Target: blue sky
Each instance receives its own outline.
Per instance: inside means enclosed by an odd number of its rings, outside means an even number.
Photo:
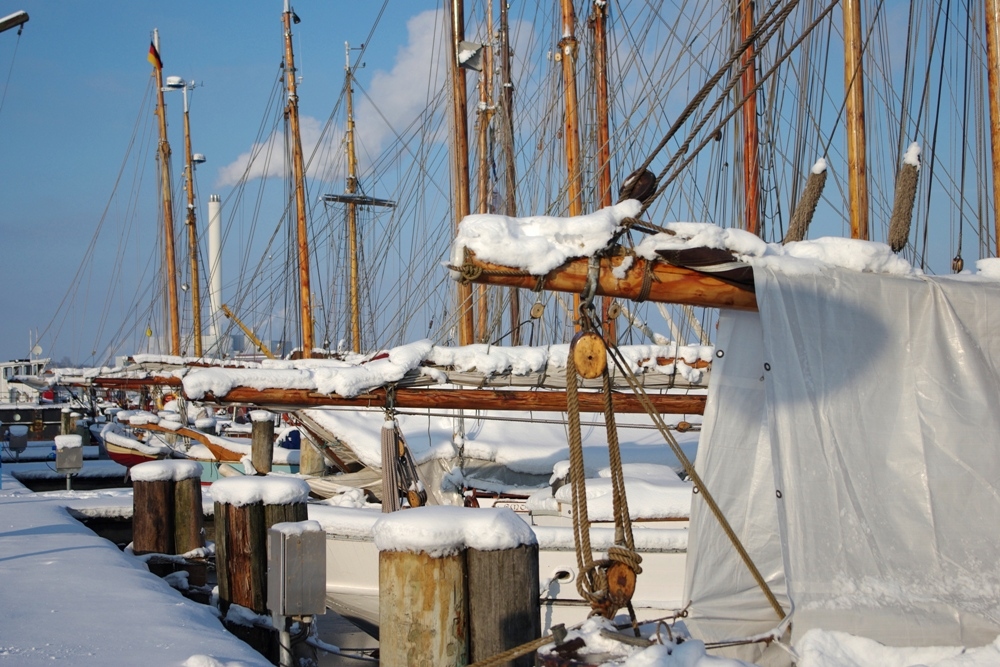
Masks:
[[[180,75],[199,84],[190,97],[194,150],[208,156],[196,175],[201,220],[208,193],[228,191],[220,172],[252,147],[282,58],[281,0],[140,2],[54,2],[26,0],[0,3],[0,16],[24,9],[31,17],[19,39],[15,30],[0,34],[0,75],[6,80],[0,118],[0,250],[4,259],[4,287],[0,292],[0,358],[26,357],[35,331],[42,332],[53,318],[110,199],[152,71],[146,57],[153,28],[159,28],[164,75]],[[343,86],[344,41],[357,45],[367,39],[383,3],[304,0],[292,6],[303,22],[294,26],[297,67],[301,78],[301,115],[322,124],[330,114]],[[407,19],[440,3],[417,0],[391,0],[363,56],[367,66],[358,73],[361,83],[390,67],[407,40]],[[73,327],[89,332],[100,315],[96,302],[78,305],[77,324],[63,324],[53,350],[50,332],[40,341],[46,355],[83,362],[93,342],[71,342]],[[183,128],[181,95],[174,93],[166,96],[175,180],[180,176]],[[99,270],[85,278],[94,281],[110,280]]]

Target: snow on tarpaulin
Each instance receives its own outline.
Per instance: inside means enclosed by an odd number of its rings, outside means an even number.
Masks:
[[[714,369],[697,462],[702,477],[786,611],[793,609],[793,642],[811,628],[844,631],[896,646],[947,645],[979,646],[993,641],[1000,630],[1000,580],[995,531],[983,529],[983,517],[1000,516],[1000,415],[994,405],[1000,389],[1000,343],[990,314],[1000,308],[1000,284],[964,276],[879,275],[825,266],[811,272],[780,272],[776,264],[754,265],[759,314],[723,312],[717,345],[723,354]],[[756,634],[774,626],[778,621],[698,495],[693,499],[686,597],[693,600],[690,623],[697,625],[708,639]]]
[[[642,206],[637,200],[627,200],[616,205],[607,207],[590,214],[572,217],[535,216],[516,218],[495,214],[477,214],[466,216],[461,222],[452,246],[451,261],[453,266],[461,266],[463,251],[467,249],[475,253],[480,260],[524,269],[535,275],[545,274],[571,258],[589,256],[607,244],[624,219],[638,215]]]
[[[531,528],[512,511],[505,508],[472,508],[441,506],[427,506],[383,515],[372,528],[375,544],[380,551],[425,553],[436,558],[455,554],[467,548],[483,551],[492,551],[516,548],[523,545],[536,545],[537,541]]]
[[[220,503],[236,506],[243,506],[255,503],[263,503],[269,505],[283,505],[308,502],[309,488],[305,481],[297,478],[282,476],[254,477],[233,477],[216,480],[211,486],[211,494],[214,500]]]

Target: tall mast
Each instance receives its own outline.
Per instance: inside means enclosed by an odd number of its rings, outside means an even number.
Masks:
[[[453,174],[453,197],[455,209],[456,225],[470,212],[468,146],[467,121],[467,93],[465,72],[460,66],[458,58],[459,51],[458,44],[465,39],[464,8],[464,0],[445,0],[449,16],[450,66],[452,81],[452,114],[454,147],[452,152]],[[474,323],[472,309],[472,292],[471,285],[467,283],[458,283],[459,345],[468,345],[474,341]]]
[[[742,107],[744,155],[743,164],[745,200],[745,210],[744,225],[746,230],[753,234],[760,235],[759,180],[759,141],[757,119],[757,98],[754,90],[756,86],[756,72],[754,64],[755,52],[752,42],[743,53],[742,64],[745,68],[741,78],[743,96],[749,95]],[[740,42],[746,41],[754,30],[754,0],[740,0]]]
[[[201,313],[200,304],[200,278],[198,262],[198,238],[196,226],[195,196],[194,189],[194,161],[191,143],[188,97],[189,84],[183,83],[183,90],[186,173],[187,207],[186,225],[188,232],[190,268],[191,276],[191,295],[194,356],[202,357]]]
[[[1000,0],[986,0],[985,5],[988,66],[988,86],[990,105],[990,118],[995,228],[996,232],[996,255],[1000,257]]]
[[[607,19],[607,4],[605,0],[594,0],[591,20],[594,42],[594,75],[597,134],[597,176],[598,198],[601,207],[611,206],[613,204],[610,161],[610,144],[608,80]],[[607,342],[614,345],[617,341],[616,321],[609,316],[609,309],[613,299],[606,297],[601,297],[601,317]]]
[[[288,100],[286,111],[292,142],[292,164],[295,187],[296,220],[300,301],[300,313],[302,337],[302,355],[306,358],[311,357],[314,346],[310,282],[310,262],[309,258],[304,176],[304,163],[300,132],[298,105],[291,27],[292,15],[288,0],[285,0],[282,18],[284,28],[285,48],[285,69]]]
[[[158,30],[154,28],[153,35],[153,44],[156,54],[150,54],[150,58],[153,62],[153,70],[157,92],[157,112],[159,123],[159,144],[158,157],[160,162],[161,186],[165,249],[165,277],[167,284],[168,314],[170,333],[170,355],[180,356],[180,338],[174,232],[173,227],[170,164],[171,151],[167,137],[167,129],[162,72],[162,61],[159,55],[160,51]]]
[[[866,156],[865,109],[864,105],[860,0],[843,0],[844,22],[845,58],[846,121],[848,158],[851,232],[852,238],[868,240],[869,236],[868,221],[868,204]]]
[[[504,154],[505,169],[504,174],[505,208],[504,213],[509,216],[517,216],[516,195],[516,175],[514,157],[513,102],[513,85],[511,75],[511,54],[509,44],[508,2],[504,0],[499,3],[500,30],[499,35],[501,89],[499,97],[502,126],[504,133],[502,144]],[[521,344],[519,289],[510,287],[511,344],[516,346]]]
[[[357,216],[356,203],[350,198],[347,202],[347,213],[350,277],[349,282],[349,297],[352,351],[361,353],[360,310],[357,229]],[[346,142],[347,172],[345,193],[353,196],[357,191],[357,164],[354,140],[354,127],[352,89],[352,74],[349,43],[345,42],[345,86],[346,108]]]
[[[559,51],[558,56],[561,61],[564,81],[564,99],[565,105],[564,136],[568,177],[568,216],[582,215],[582,174],[580,170],[580,147],[576,77],[576,61],[578,44],[575,35],[575,24],[576,20],[573,0],[561,0],[562,20],[562,38],[559,43]],[[579,316],[579,295],[574,295],[574,320]]]
[[[489,44],[483,46],[483,64],[479,79],[479,108],[477,130],[479,162],[478,167],[478,212],[482,214],[489,213],[490,201],[489,134],[491,120],[494,112],[491,102],[492,93],[491,86],[491,49]],[[483,343],[487,342],[488,332],[488,302],[487,285],[477,284],[476,288],[478,305],[476,335],[477,342]],[[492,16],[492,2],[487,2],[488,27],[487,33],[491,32]]]

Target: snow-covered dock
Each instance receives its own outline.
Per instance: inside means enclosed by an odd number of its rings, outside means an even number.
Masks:
[[[34,494],[4,471],[0,493],[0,587],[4,601],[4,630],[0,638],[0,657],[22,666],[49,664],[61,660],[76,666],[101,665],[171,664],[198,667],[270,665],[265,658],[224,629],[210,607],[190,601],[148,570],[142,563],[121,552],[114,544],[100,537],[72,517],[68,508],[78,501],[61,494]]]

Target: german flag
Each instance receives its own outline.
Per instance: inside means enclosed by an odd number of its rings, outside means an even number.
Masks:
[[[162,62],[155,46],[151,41],[147,58],[150,63],[158,70],[162,70]]]

